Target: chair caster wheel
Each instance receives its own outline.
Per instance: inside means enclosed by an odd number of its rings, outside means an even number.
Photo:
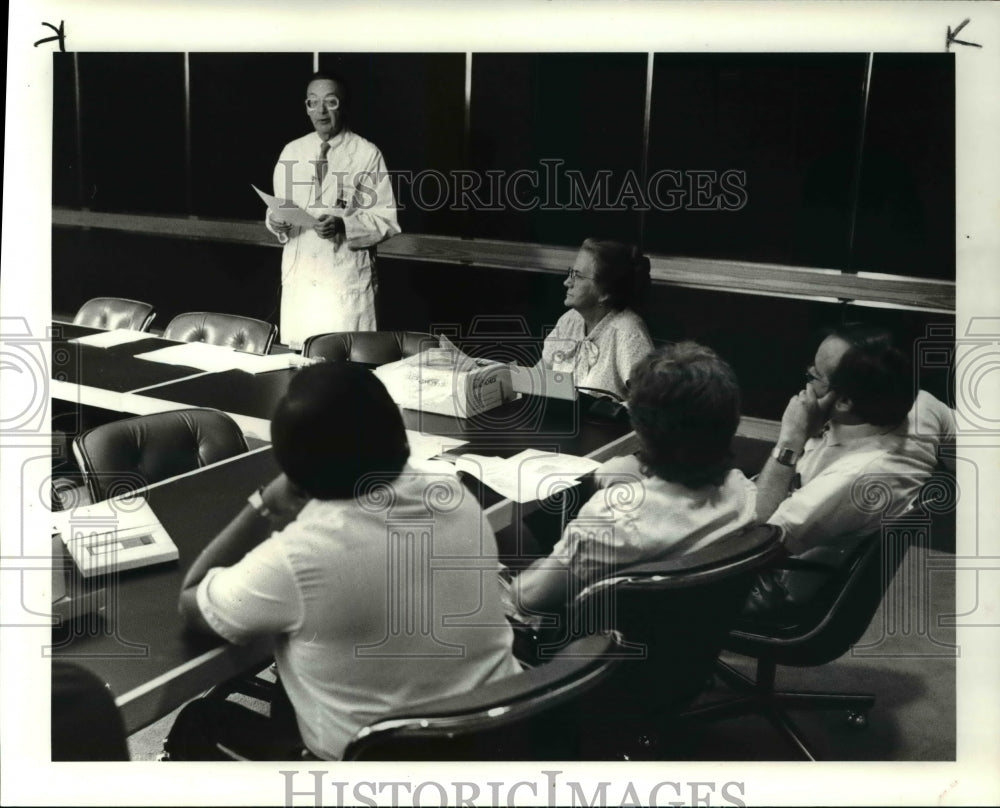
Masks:
[[[849,726],[855,729],[862,729],[868,726],[868,719],[867,714],[849,711],[847,715],[847,722]]]

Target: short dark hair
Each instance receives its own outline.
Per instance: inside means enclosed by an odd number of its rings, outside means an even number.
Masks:
[[[351,90],[348,84],[340,74],[330,71],[317,71],[312,75],[307,83],[307,89],[309,84],[314,82],[323,80],[335,82],[342,88],[342,97],[340,97],[340,110],[345,112],[350,103]]]
[[[629,409],[631,422],[640,440],[639,458],[651,472],[668,481],[695,488],[709,484],[720,485],[732,466],[731,442],[740,420],[740,393],[737,378],[731,367],[710,349],[695,342],[685,341],[654,350],[634,366],[629,379]]]
[[[353,496],[358,479],[375,472],[388,481],[397,477],[409,457],[409,449],[401,414],[383,384],[365,367],[347,362],[323,362],[301,369],[296,373],[272,417],[271,434],[273,450],[280,466],[290,480],[311,496],[320,499],[344,499]]]
[[[644,298],[651,284],[649,259],[635,246],[613,241],[588,238],[583,243],[581,249],[588,251],[595,258],[595,282],[601,291],[608,295],[608,306],[617,311],[631,307]]]
[[[911,360],[894,345],[892,333],[882,327],[858,323],[849,323],[831,330],[830,335],[845,341],[849,347],[830,376],[830,388],[852,401],[854,413],[866,423],[879,426],[896,426],[902,422],[912,407],[915,399],[914,375]]]

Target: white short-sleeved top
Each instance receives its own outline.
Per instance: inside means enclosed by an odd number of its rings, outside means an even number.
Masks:
[[[577,583],[581,587],[634,565],[648,563],[672,556],[696,553],[726,536],[751,525],[756,521],[756,486],[738,470],[731,469],[721,484],[690,488],[652,475],[631,482],[619,481],[597,492],[581,509],[576,519],[569,523],[551,555],[565,560]]]
[[[417,472],[408,466],[390,486],[373,488],[370,498],[308,502],[295,521],[269,538],[231,567],[211,569],[197,589],[198,604],[209,626],[235,644],[264,635],[276,636],[275,655],[281,677],[295,710],[305,745],[317,756],[338,759],[357,729],[387,711],[428,699],[458,694],[521,670],[511,652],[512,634],[501,607],[495,538],[474,497],[454,478]]]

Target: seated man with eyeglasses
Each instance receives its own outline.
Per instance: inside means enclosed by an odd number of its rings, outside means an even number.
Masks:
[[[887,329],[860,324],[848,324],[834,330],[819,346],[804,389],[790,399],[783,415],[778,441],[757,480],[757,516],[761,520],[781,526],[785,530],[784,545],[790,554],[837,568],[852,555],[859,539],[879,529],[881,522],[904,513],[939,464],[939,447],[955,440],[955,413],[927,391],[915,392],[912,360],[895,346]],[[823,583],[823,575],[805,571],[781,571],[762,577],[751,598],[747,611],[766,612],[809,600]]]
[[[821,343],[806,376],[806,387],[790,399],[783,416],[778,441],[756,481],[756,512],[758,521],[778,525],[784,529],[784,545],[790,555],[836,570],[853,555],[859,540],[877,530],[884,519],[891,519],[906,511],[939,465],[951,466],[951,456],[939,452],[942,446],[955,443],[955,413],[926,390],[915,392],[911,359],[895,346],[890,333],[882,328],[860,324],[848,324],[833,330]],[[773,614],[809,602],[829,577],[820,571],[774,570],[760,576],[745,610],[752,615]],[[635,456],[609,460],[594,476],[601,487],[632,478],[640,466]]]

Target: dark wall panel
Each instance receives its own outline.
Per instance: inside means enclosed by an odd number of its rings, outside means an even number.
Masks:
[[[955,117],[954,54],[875,54],[865,141],[853,266],[858,269],[954,280],[955,272]]]
[[[461,235],[462,218],[449,194],[440,191],[450,185],[453,171],[464,168],[464,113],[465,53],[348,53],[344,54],[320,54],[319,64],[322,71],[333,71],[347,81],[352,97],[348,120],[352,129],[378,146],[393,177],[400,224],[404,232]]]
[[[877,54],[874,58],[863,150],[860,137],[866,54],[656,54],[654,65],[648,175],[642,175],[646,53],[483,53],[473,54],[469,143],[465,138],[465,53],[349,53],[320,55],[321,67],[342,73],[355,90],[351,126],[381,147],[396,184],[405,231],[575,246],[588,235],[632,241],[640,238],[640,208],[649,205],[641,235],[648,252],[954,278],[954,59],[949,54]],[[310,53],[190,53],[191,162],[185,164],[184,54],[172,53],[80,53],[81,160],[78,156],[72,54],[57,54],[54,67],[53,194],[54,204],[106,211],[200,215],[228,219],[261,219],[262,207],[248,185],[270,186],[274,163],[284,143],[311,130],[301,99],[313,67]]]
[[[573,246],[590,236],[628,241],[638,240],[639,215],[634,201],[619,199],[631,176],[640,177],[647,55],[638,53],[562,54],[476,54],[473,58],[471,110],[471,164],[487,182],[487,171],[498,171],[500,193],[490,195],[498,204],[499,210],[480,210],[470,215],[470,236]],[[574,200],[568,172],[578,172],[578,200]],[[538,180],[513,178],[517,171],[535,172]],[[597,188],[595,200],[587,202],[588,190]]]
[[[84,180],[84,206],[101,211],[160,213],[183,213],[185,172],[183,55],[176,53],[79,53],[81,102],[80,106]]]
[[[77,136],[75,86],[75,71],[72,54],[56,52],[53,56],[53,74],[52,199],[54,205],[70,207],[80,207],[80,167],[78,159],[76,142]]]
[[[192,162],[194,213],[228,219],[264,219],[264,206],[249,185],[255,185],[265,191],[272,190],[273,168],[285,143],[313,131],[304,106],[307,85],[312,72],[312,56],[307,53],[191,53],[190,57]]]
[[[651,184],[651,196],[657,201],[646,222],[645,244],[648,250],[669,254],[727,258],[838,268],[846,268],[849,239],[850,188],[829,186],[829,177],[851,179],[857,152],[865,58],[863,54],[659,54],[655,55],[650,146],[650,173],[672,171]]]

